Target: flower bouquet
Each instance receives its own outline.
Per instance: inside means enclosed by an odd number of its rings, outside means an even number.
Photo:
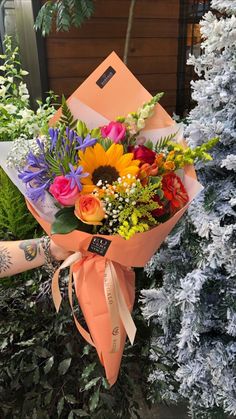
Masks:
[[[134,300],[134,273],[131,267],[144,266],[160,245],[182,215],[191,201],[202,188],[195,178],[192,165],[197,160],[206,160],[211,158],[207,151],[215,144],[215,139],[193,150],[181,142],[180,126],[175,125],[158,103],[162,93],[151,98],[133,76],[127,73],[135,87],[139,87],[147,100],[143,100],[143,95],[139,95],[139,106],[122,115],[109,116],[110,109],[106,114],[107,118],[83,101],[84,87],[73,95],[67,102],[63,98],[62,107],[53,119],[47,135],[36,139],[29,152],[20,154],[16,157],[10,153],[7,159],[15,169],[8,169],[4,160],[4,168],[26,196],[29,209],[48,234],[53,236],[54,241],[73,253],[61,266],[54,276],[52,282],[52,294],[57,311],[62,301],[58,281],[59,272],[63,267],[70,266],[69,288],[69,298],[77,328],[87,341],[96,347],[101,363],[105,366],[107,379],[111,385],[115,383],[119,370],[126,334],[133,344],[136,329],[130,314]],[[109,67],[96,82],[101,89],[105,88],[107,83],[120,68],[124,70],[124,64],[113,54],[106,60],[105,67],[112,61],[113,67]],[[75,316],[72,301],[72,291],[73,281],[80,308],[84,315],[89,331],[82,328]],[[157,121],[163,127],[145,131],[148,122],[154,118],[156,112],[163,116]],[[102,104],[105,99],[99,90],[95,95]],[[95,72],[95,79],[101,70],[101,65]],[[74,102],[76,97],[79,104],[80,113]],[[77,118],[78,111],[83,118]],[[131,85],[131,98],[134,93]]]

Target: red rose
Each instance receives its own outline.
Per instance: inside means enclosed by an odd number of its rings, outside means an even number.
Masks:
[[[158,205],[160,206],[151,212],[151,213],[153,217],[159,217],[163,216],[167,212],[165,208],[163,203],[161,201],[159,196],[157,195],[155,195],[152,199],[155,203],[156,201]]]
[[[170,207],[170,211],[172,214],[176,212],[180,209],[188,202],[189,198],[186,190],[181,180],[175,173],[171,172],[163,176],[162,183],[162,187],[164,195],[165,198],[169,201]]]
[[[156,153],[143,145],[141,145],[137,147],[134,147],[132,151],[134,155],[134,159],[140,160],[141,163],[147,163],[151,165],[154,163],[156,155]]]

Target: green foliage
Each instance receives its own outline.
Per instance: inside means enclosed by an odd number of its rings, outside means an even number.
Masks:
[[[37,225],[38,225],[36,221],[29,212],[26,206],[25,201],[23,195],[19,191],[12,183],[8,177],[0,167],[0,191],[1,189],[0,198],[0,240],[6,240],[23,239],[30,238],[34,237],[37,230]]]
[[[71,232],[77,229],[80,231],[84,231],[90,233],[92,233],[93,226],[84,223],[79,220],[74,214],[74,207],[65,207],[63,208],[57,212],[55,216],[56,218],[52,225],[51,232],[53,234],[66,234]]]
[[[168,145],[168,143],[174,139],[177,133],[178,132],[168,135],[170,136],[161,137],[156,143],[154,148],[155,152],[159,153],[160,152]]]
[[[41,101],[37,101],[38,107],[36,114],[30,107],[29,100],[29,93],[23,78],[29,73],[22,69],[19,57],[19,47],[13,47],[11,38],[7,35],[4,40],[4,44],[5,54],[0,56],[3,62],[0,68],[2,75],[0,75],[0,141],[6,141],[13,140],[23,135],[24,135],[28,138],[36,137],[40,132],[45,133],[45,128],[49,119],[55,111],[55,110],[51,103],[57,98],[51,91],[44,105]]]
[[[94,11],[94,7],[93,0],[56,0],[55,2],[47,1],[41,8],[39,12],[35,22],[35,26],[36,30],[41,30],[43,36],[48,35],[52,29],[54,18],[56,25],[56,31],[68,31],[70,27],[74,27],[79,28],[86,19],[90,18]]]
[[[124,354],[119,378],[116,384],[110,389],[104,375],[104,371],[98,360],[96,350],[85,343],[75,327],[68,303],[63,304],[57,315],[51,301],[51,296],[38,299],[40,282],[48,280],[39,276],[38,272],[32,270],[30,280],[23,282],[21,276],[1,281],[0,288],[0,390],[0,416],[6,419],[57,418],[68,418],[87,417],[91,419],[124,419],[138,418],[138,405],[135,400],[141,397],[145,384],[143,377],[146,359],[145,355],[148,342],[149,328],[144,323],[138,308],[135,308],[134,316],[138,331],[134,347],[127,345]],[[142,276],[142,269],[137,276],[137,288],[145,285],[145,280]],[[83,321],[79,313],[78,318]]]
[[[77,122],[74,118],[68,106],[64,94],[62,97],[62,107],[61,105],[62,110],[62,114],[60,118],[59,123],[60,123],[71,129],[75,129]]]

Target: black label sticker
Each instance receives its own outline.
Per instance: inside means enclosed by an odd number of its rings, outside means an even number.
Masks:
[[[99,255],[104,256],[106,253],[111,243],[111,241],[101,237],[94,236],[92,239],[88,248],[88,251],[99,254]]]
[[[110,65],[105,72],[102,75],[96,82],[97,85],[101,88],[103,88],[109,81],[114,75],[116,72]]]

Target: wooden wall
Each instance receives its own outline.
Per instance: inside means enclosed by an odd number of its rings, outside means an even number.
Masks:
[[[95,14],[79,30],[73,29],[68,32],[54,33],[48,37],[46,43],[49,83],[50,88],[60,95],[64,93],[67,97],[71,94],[110,52],[115,51],[122,59],[124,50],[124,46],[130,0],[95,0]],[[175,109],[176,101],[177,75],[178,38],[179,28],[179,0],[137,0],[135,8],[134,21],[131,36],[131,41],[128,62],[128,67],[151,94],[164,90],[165,94],[161,103],[171,115]]]

